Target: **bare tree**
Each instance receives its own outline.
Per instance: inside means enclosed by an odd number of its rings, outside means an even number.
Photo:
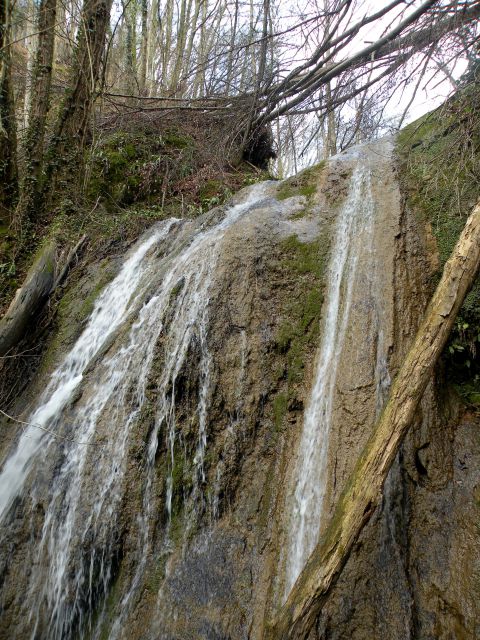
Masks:
[[[38,9],[38,20],[37,27],[38,31],[37,46],[30,84],[35,89],[30,96],[28,124],[24,140],[24,168],[19,200],[15,215],[17,222],[21,223],[27,219],[33,220],[37,211],[38,197],[42,187],[43,158],[47,116],[49,112],[55,37],[55,25],[57,0],[42,0]]]
[[[85,0],[81,16],[81,24],[68,87],[55,128],[54,134],[47,151],[47,160],[45,188],[54,189],[58,177],[62,174],[78,175],[78,153],[84,145],[95,99],[98,95],[99,83],[105,52],[105,41],[110,18],[111,4],[112,0]]]
[[[0,0],[0,217],[8,222],[10,218],[10,212],[16,196],[17,190],[16,136],[15,110],[12,81],[11,58],[11,48],[8,46],[11,38],[11,0]]]

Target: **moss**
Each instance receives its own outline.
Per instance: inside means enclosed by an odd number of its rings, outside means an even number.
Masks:
[[[285,393],[280,393],[274,398],[273,403],[274,419],[276,430],[280,431],[283,425],[283,419],[287,412],[288,398]]]
[[[114,205],[126,206],[138,202],[147,202],[169,189],[170,183],[191,174],[195,160],[195,146],[192,138],[178,131],[169,131],[157,136],[140,130],[135,132],[118,132],[108,135],[98,142],[88,161],[90,169],[89,174],[88,195],[91,200],[101,199],[110,211]]]
[[[191,493],[193,484],[193,469],[190,460],[193,460],[193,455],[188,457],[183,445],[176,441],[174,448],[174,454],[173,465],[171,469],[172,489],[172,521],[181,516],[184,508],[185,498]]]
[[[198,197],[200,201],[199,213],[207,211],[226,202],[226,200],[232,196],[232,191],[219,180],[212,180],[207,181],[199,190]]]
[[[83,318],[87,318],[92,312],[94,308],[96,300],[108,282],[110,278],[104,275],[100,280],[94,287],[91,292],[87,295],[81,304],[79,311],[79,315]]]
[[[258,527],[259,531],[265,531],[269,523],[273,494],[274,496],[275,483],[271,482],[270,478],[274,477],[275,473],[275,461],[273,457],[270,462],[269,468],[266,474],[267,481],[263,484],[263,493],[258,521]]]
[[[82,329],[86,320],[93,310],[97,298],[114,275],[113,264],[106,260],[99,263],[97,272],[90,283],[92,288],[86,292],[80,282],[70,288],[58,303],[55,319],[56,329],[43,356],[40,375],[50,373],[58,358],[73,341]]]
[[[444,264],[450,255],[463,228],[467,217],[480,195],[480,88],[471,87],[456,96],[439,109],[411,124],[399,133],[397,141],[400,175],[407,204],[417,215],[421,223],[429,226],[435,238],[438,250],[440,267],[432,283],[432,291],[441,274]],[[448,379],[455,383],[461,395],[469,402],[477,400],[480,392],[480,362],[478,356],[480,349],[480,281],[477,280],[462,307],[443,356]]]
[[[184,514],[183,510],[172,513],[169,529],[169,539],[176,547],[180,547],[184,539],[186,529],[184,525]]]
[[[153,595],[157,595],[165,577],[166,559],[166,555],[162,555],[153,559],[148,569],[149,572],[145,581],[145,590]]]
[[[176,298],[183,288],[185,283],[185,279],[182,277],[173,287],[171,290],[170,295],[170,299],[172,300],[176,299]]]
[[[328,229],[314,242],[303,243],[295,234],[287,238],[281,243],[282,256],[280,267],[290,273],[294,282],[294,295],[288,298],[282,314],[285,319],[278,326],[275,342],[276,351],[285,358],[285,366],[276,369],[281,376],[279,391],[272,400],[273,422],[277,432],[282,428],[289,404],[297,395],[298,385],[303,382],[306,358],[314,352],[318,341],[323,294],[324,279],[329,249]]]
[[[194,147],[194,141],[190,136],[175,130],[169,130],[162,135],[162,141],[165,145],[179,149],[184,149]]]
[[[321,173],[325,166],[325,162],[321,162],[313,167],[303,170],[295,176],[281,182],[277,191],[277,200],[284,200],[296,196],[303,196],[310,200],[317,190],[318,180]]]
[[[110,631],[115,619],[117,611],[117,607],[120,602],[125,581],[127,576],[121,566],[120,569],[116,575],[109,588],[104,604],[96,609],[93,619],[93,624],[84,626],[82,630],[85,634],[85,638],[99,638],[99,640],[107,640],[110,635]],[[94,636],[93,630],[98,622],[99,615],[103,613],[100,634]]]
[[[199,195],[201,199],[207,199],[213,197],[218,194],[222,187],[222,183],[218,180],[212,180],[207,181],[199,190]]]

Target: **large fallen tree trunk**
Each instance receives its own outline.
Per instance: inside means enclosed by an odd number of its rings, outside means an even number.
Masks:
[[[445,266],[442,278],[431,301],[408,354],[392,386],[389,399],[335,509],[330,525],[311,555],[274,622],[267,625],[264,634],[264,640],[302,640],[306,639],[335,582],[338,578],[358,537],[380,502],[383,486],[393,461],[412,421],[436,363],[445,345],[460,307],[478,272],[480,263],[480,200],[470,216],[451,256]]]
[[[15,348],[18,343],[24,336],[28,329],[30,324],[35,318],[49,297],[63,281],[67,274],[78,253],[86,242],[85,234],[70,251],[66,258],[57,260],[57,246],[55,241],[50,241],[43,247],[34,263],[30,269],[22,286],[17,290],[16,294],[4,316],[0,320],[0,357],[4,357],[11,349]]]

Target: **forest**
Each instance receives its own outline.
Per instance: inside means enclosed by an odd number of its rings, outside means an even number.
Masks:
[[[4,547],[0,554],[0,637],[57,640],[193,640],[474,639],[479,637],[480,538],[478,534],[480,441],[480,0],[295,0],[0,0],[0,517]]]

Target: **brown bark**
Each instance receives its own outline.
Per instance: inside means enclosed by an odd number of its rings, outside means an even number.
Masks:
[[[338,578],[358,537],[380,501],[383,486],[392,463],[408,430],[436,363],[445,345],[460,307],[478,272],[480,264],[480,200],[468,219],[455,248],[444,269],[444,273],[418,330],[414,341],[392,387],[390,397],[369,441],[358,461],[334,512],[330,525],[314,550],[276,619],[264,632],[264,640],[304,640],[308,635],[335,582]]]
[[[38,212],[37,197],[41,190],[41,182],[43,166],[43,158],[46,124],[50,103],[52,72],[55,38],[56,0],[42,0],[38,10],[38,34],[37,47],[30,85],[32,89],[27,131],[26,131],[24,147],[25,166],[19,201],[16,210],[16,219],[20,222],[27,219],[33,220]]]
[[[139,78],[138,81],[140,95],[145,95],[147,68],[148,42],[149,38],[148,27],[148,0],[141,0],[141,37],[140,60]]]
[[[11,71],[11,47],[9,46],[11,30],[11,5],[10,0],[0,0],[0,221],[10,223],[11,208],[16,196],[17,186],[16,139],[16,133],[14,101]]]
[[[79,163],[79,153],[83,149],[94,102],[97,96],[98,85],[105,52],[105,41],[109,23],[112,0],[85,0],[81,16],[81,26],[77,44],[75,48],[70,81],[63,103],[52,140],[47,152],[46,188],[53,192],[59,175],[66,177],[67,183],[73,175],[77,183],[81,175],[82,162]]]
[[[57,246],[55,241],[50,241],[44,246],[28,273],[23,285],[18,289],[14,298],[8,309],[0,321],[0,357],[2,357],[17,346],[18,342],[23,338],[30,324],[39,313],[49,297],[64,280],[86,242],[87,238],[84,234],[64,259],[57,260]]]

